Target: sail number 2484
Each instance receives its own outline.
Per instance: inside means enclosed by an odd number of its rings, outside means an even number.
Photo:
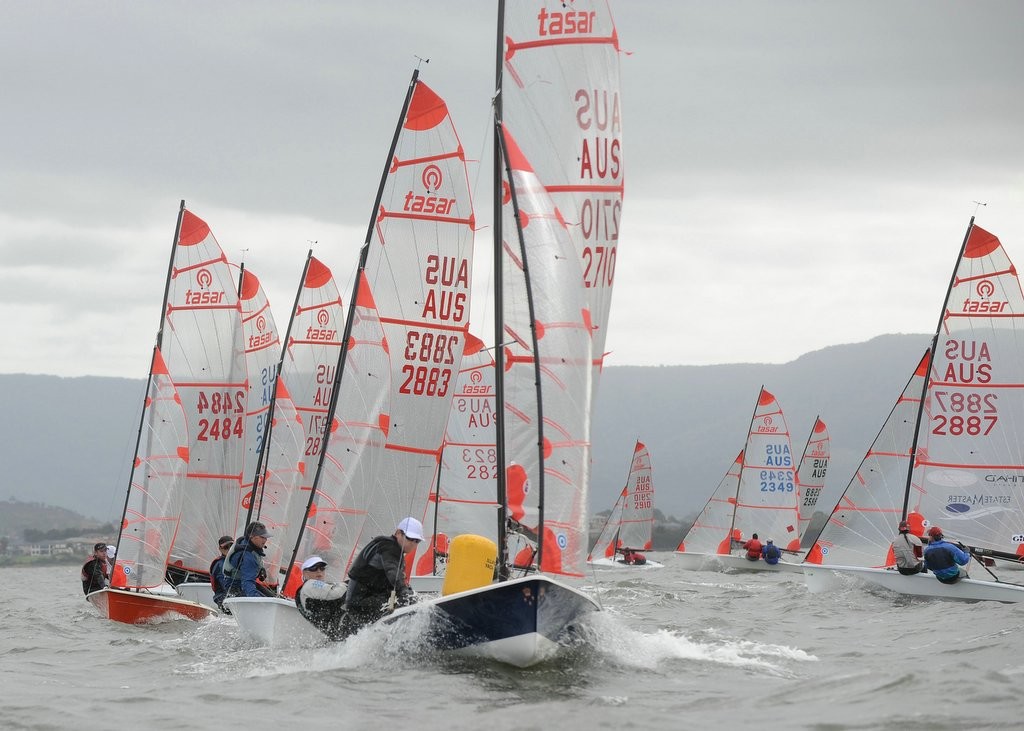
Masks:
[[[242,438],[244,433],[245,391],[240,390],[233,393],[226,391],[216,391],[209,394],[205,391],[199,391],[196,406],[197,413],[203,415],[198,421],[197,441],[211,441],[225,440],[236,437]],[[207,411],[212,418],[206,417]]]

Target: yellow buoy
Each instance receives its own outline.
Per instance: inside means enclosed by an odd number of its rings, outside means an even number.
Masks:
[[[448,559],[441,595],[445,596],[487,585],[492,582],[497,556],[497,546],[495,542],[483,536],[469,534],[457,535],[450,543]]]

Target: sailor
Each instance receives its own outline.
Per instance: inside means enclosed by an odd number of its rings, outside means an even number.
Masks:
[[[270,535],[263,523],[253,521],[246,529],[242,538],[237,541],[232,551],[226,558],[223,564],[224,577],[229,580],[227,596],[231,597],[240,596],[251,597],[274,596],[275,592],[263,583],[267,576],[263,561],[265,555],[264,550]]]
[[[103,542],[94,544],[93,556],[82,565],[81,576],[83,590],[86,595],[109,586],[109,576],[107,556],[107,544]]]
[[[898,534],[892,545],[893,553],[897,569],[901,575],[911,575],[922,572],[924,568],[923,557],[923,545],[919,537],[911,532],[908,520],[902,520],[898,526]]]
[[[766,563],[770,565],[777,565],[781,557],[781,551],[774,543],[772,538],[768,538],[766,543],[762,548],[762,555]]]
[[[220,536],[218,543],[220,555],[212,561],[209,570],[214,602],[226,615],[231,613],[222,603],[227,594],[229,583],[223,571],[224,562],[234,543],[234,539],[230,535]]]
[[[762,546],[757,533],[753,533],[751,538],[742,545],[742,547],[746,552],[746,558],[751,561],[756,561],[761,558],[762,550]]]
[[[970,562],[970,555],[964,548],[962,544],[954,544],[946,541],[940,527],[934,525],[927,531],[930,541],[924,552],[924,559],[925,565],[941,583],[954,584],[962,578],[968,578],[966,570],[960,568]]]
[[[331,640],[341,640],[347,633],[347,627],[343,626],[347,588],[344,584],[331,583],[324,580],[327,563],[320,556],[311,556],[302,563],[302,583],[295,595],[295,602],[301,614]]]
[[[414,601],[413,591],[406,583],[404,572],[406,555],[415,551],[417,544],[423,539],[422,524],[414,517],[407,517],[400,522],[391,536],[376,536],[368,542],[355,559],[348,573],[347,607],[348,621],[356,628],[375,621],[387,613],[392,594],[399,603],[406,604]]]

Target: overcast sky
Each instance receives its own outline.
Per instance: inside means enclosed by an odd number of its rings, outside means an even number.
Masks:
[[[883,332],[932,332],[968,219],[981,200],[977,222],[1001,238],[1011,257],[1024,264],[1024,2],[701,2],[630,0],[612,3],[621,42],[626,195],[609,334],[610,365],[784,362],[828,344],[863,341]],[[451,0],[372,2],[1,2],[0,63],[3,81],[0,150],[0,372],[146,377],[179,199],[208,223],[230,259],[241,260],[261,279],[283,328],[310,245],[347,288],[416,55],[427,59],[421,78],[447,100],[469,157],[488,161],[496,2]],[[489,223],[488,169],[474,164],[470,172],[480,221]],[[483,333],[488,297],[476,297],[473,329]],[[477,233],[478,253],[490,247],[490,229]]]

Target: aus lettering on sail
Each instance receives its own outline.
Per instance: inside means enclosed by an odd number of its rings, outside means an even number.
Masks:
[[[466,258],[431,254],[426,257],[426,265],[423,270],[426,295],[424,299],[421,315],[421,320],[449,325],[464,325],[469,315],[468,304],[470,281],[470,271],[469,262]]]

